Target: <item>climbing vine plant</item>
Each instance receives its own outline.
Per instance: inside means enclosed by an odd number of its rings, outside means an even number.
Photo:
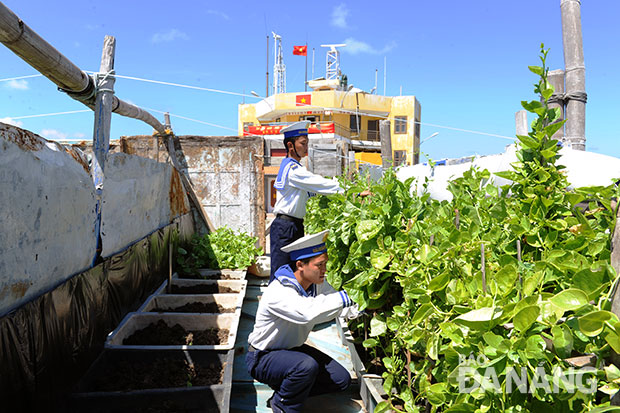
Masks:
[[[551,136],[563,126],[559,110],[547,106],[553,90],[547,79],[547,51],[541,46],[541,65],[528,67],[538,78],[534,91],[541,99],[521,103],[536,118],[528,135],[517,137],[517,160],[512,170],[494,174],[512,183],[499,188],[492,184],[494,176],[486,170],[471,169],[449,184],[452,200],[439,202],[427,194],[411,195],[412,178],[401,183],[393,170],[386,170],[380,182],[370,183],[365,179],[341,180],[346,192],[340,195],[312,198],[308,205],[306,232],[330,229],[328,241],[328,280],[336,288],[344,288],[366,314],[349,325],[370,352],[381,360],[383,383],[388,399],[378,404],[375,411],[519,412],[538,411],[584,411],[607,405],[620,386],[620,371],[608,362],[611,350],[620,353],[620,321],[610,310],[609,292],[617,277],[610,263],[610,233],[616,224],[611,199],[619,195],[616,186],[571,189],[559,161],[560,144]],[[575,356],[590,355],[591,366],[576,365]],[[369,188],[373,195],[362,199],[355,194]]]

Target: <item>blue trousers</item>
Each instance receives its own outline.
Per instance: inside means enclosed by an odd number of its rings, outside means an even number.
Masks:
[[[351,378],[349,372],[334,359],[315,348],[305,345],[288,350],[255,351],[247,353],[246,360],[248,371],[253,378],[270,386],[275,392],[270,404],[274,412],[296,413],[300,412],[307,397],[327,393],[346,390],[350,386]]]
[[[271,259],[270,282],[274,280],[274,275],[278,268],[284,265],[291,264],[291,268],[295,271],[294,263],[290,259],[289,254],[281,251],[281,248],[304,236],[303,220],[295,221],[291,221],[276,217],[272,223],[270,230],[270,255]]]

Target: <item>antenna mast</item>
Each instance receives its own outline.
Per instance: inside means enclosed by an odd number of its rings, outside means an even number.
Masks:
[[[272,32],[274,40],[274,65],[273,88],[273,94],[286,93],[286,70],[285,66],[283,62],[282,47],[282,37]]]
[[[329,49],[327,53],[326,62],[326,80],[339,79],[340,75],[339,61],[340,53],[336,48],[339,47],[345,47],[347,44],[328,44],[324,45],[321,45],[321,47],[328,47]]]

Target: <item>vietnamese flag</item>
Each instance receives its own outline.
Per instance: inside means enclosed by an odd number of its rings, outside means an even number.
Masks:
[[[311,94],[305,94],[301,95],[296,95],[296,106],[307,106],[311,105]]]
[[[293,55],[307,56],[307,45],[302,45],[304,46],[294,46]]]

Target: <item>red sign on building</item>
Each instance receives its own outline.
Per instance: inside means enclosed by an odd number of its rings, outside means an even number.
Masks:
[[[306,94],[302,95],[296,95],[296,106],[307,106],[311,105],[311,94]]]

